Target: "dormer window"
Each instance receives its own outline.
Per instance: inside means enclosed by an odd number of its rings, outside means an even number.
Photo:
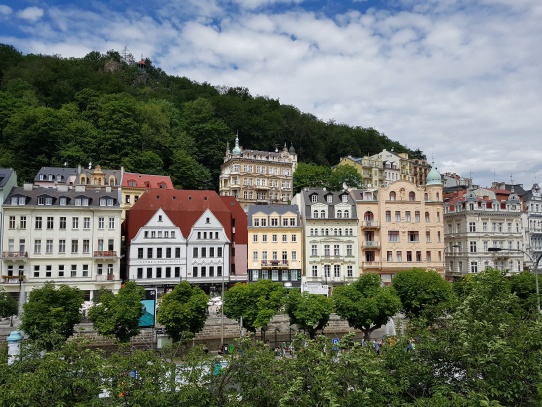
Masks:
[[[332,199],[333,197],[331,194],[326,197],[327,203],[332,203]]]
[[[38,197],[37,200],[37,204],[40,205],[45,205],[45,198],[43,197]]]
[[[59,205],[63,206],[67,205],[67,198],[65,197],[60,197],[59,201]]]
[[[342,196],[342,201],[343,203],[347,203],[348,197],[348,195],[344,194]]]
[[[39,174],[39,180],[45,180],[45,175],[43,174]]]
[[[162,182],[162,183],[159,184],[159,188],[164,189],[168,188],[167,187],[166,184]]]
[[[136,181],[132,180],[131,180],[129,181],[128,182],[128,186],[132,187],[136,187]]]
[[[53,181],[54,178],[52,174],[49,174],[48,176],[48,180],[51,181]]]
[[[314,194],[312,195],[311,196],[311,202],[313,203],[317,203],[317,196],[318,195]]]

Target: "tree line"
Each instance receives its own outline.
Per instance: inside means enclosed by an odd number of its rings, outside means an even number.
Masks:
[[[384,148],[422,158],[424,154],[418,149],[413,151],[372,128],[323,121],[290,105],[285,105],[267,96],[253,96],[248,89],[241,87],[232,88],[196,82],[187,78],[168,75],[147,59],[144,66],[138,66],[131,55],[122,56],[114,50],[104,54],[94,51],[82,58],[63,58],[58,55],[24,55],[12,46],[0,43],[0,167],[15,168],[21,183],[31,181],[42,166],[84,166],[90,161],[106,168],[124,168],[131,172],[170,175],[176,187],[187,189],[216,189],[227,142],[234,143],[234,134],[239,133],[241,144],[246,148],[269,151],[287,144],[295,147],[300,162],[330,167],[345,155],[360,156],[379,152]]]
[[[391,287],[383,287],[377,275],[368,274],[349,286],[336,287],[331,298],[299,292],[269,281],[236,285],[225,293],[224,314],[239,321],[242,315],[245,328],[250,332],[265,327],[276,312],[288,312],[291,322],[306,330],[294,339],[292,356],[279,357],[265,344],[250,335],[237,341],[234,352],[218,361],[200,347],[195,347],[179,361],[171,348],[165,357],[152,351],[136,351],[127,356],[122,349],[108,357],[75,341],[57,340],[66,335],[74,299],[61,287],[47,287],[47,294],[31,295],[25,309],[22,328],[35,334],[30,325],[39,323],[30,316],[37,311],[48,323],[45,336],[29,340],[22,358],[14,364],[0,363],[0,405],[34,406],[43,404],[89,406],[292,406],[352,405],[357,406],[538,406],[542,401],[542,352],[542,320],[539,314],[534,275],[525,272],[509,277],[506,272],[489,268],[482,272],[467,276],[452,285],[435,272],[415,269],[398,272]],[[157,319],[165,325],[170,336],[182,341],[201,328],[207,296],[184,281],[170,293],[164,295]],[[332,309],[367,336],[400,310],[408,320],[406,335],[385,339],[379,351],[347,334],[336,345],[317,333],[326,323]],[[96,328],[121,341],[125,340],[126,330],[115,331],[106,320],[120,321],[116,310],[141,299],[136,286],[126,286],[128,292],[101,298],[91,314]],[[57,291],[66,303],[55,301]],[[39,353],[49,343],[47,354]],[[40,302],[41,309],[34,306],[32,302]]]

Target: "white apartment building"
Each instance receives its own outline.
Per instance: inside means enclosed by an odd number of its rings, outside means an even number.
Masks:
[[[522,211],[522,202],[516,193],[508,191],[479,188],[467,192],[459,191],[446,199],[444,207],[444,216],[445,252],[446,264],[445,273],[447,278],[451,280],[469,273],[476,273],[483,270],[487,267],[492,267],[514,273],[524,270],[523,239],[523,233],[521,221]],[[501,251],[490,251],[489,248],[499,248]]]
[[[525,251],[529,254],[530,258],[526,259],[531,267],[533,266],[532,262],[536,263],[542,254],[542,198],[539,185],[536,182],[529,191],[528,189],[523,196],[524,205],[523,224]],[[539,262],[539,269],[542,268],[542,259]]]
[[[116,194],[108,188],[86,190],[82,185],[70,190],[67,185],[60,185],[56,188],[48,188],[38,187],[28,184],[23,187],[13,187],[2,205],[3,212],[2,261],[2,286],[8,292],[25,294],[48,281],[78,287],[83,293],[85,300],[91,300],[98,289],[104,287],[116,293],[120,288],[121,210]]]
[[[318,283],[332,286],[353,282],[359,277],[358,262],[358,221],[356,203],[347,191],[329,191],[317,188],[306,188],[293,198],[292,203],[299,206],[304,229],[304,274],[301,282]]]

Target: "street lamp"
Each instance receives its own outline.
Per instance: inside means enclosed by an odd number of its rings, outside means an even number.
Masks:
[[[530,254],[520,249],[514,249],[510,248],[506,249],[498,247],[492,247],[488,248],[489,253],[490,252],[511,251],[520,252],[528,256],[531,261],[534,265],[535,282],[537,299],[537,307],[539,314],[541,310],[541,306],[539,293],[538,270],[538,266],[540,261],[542,257],[542,254],[538,256],[538,257],[535,263]]]

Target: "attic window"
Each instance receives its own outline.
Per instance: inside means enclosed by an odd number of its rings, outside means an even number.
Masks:
[[[162,215],[159,215],[158,217],[158,221],[161,222],[162,222]]]
[[[190,196],[189,195],[188,200],[192,200],[192,197]]]
[[[315,194],[314,193],[311,197],[311,201],[312,203],[316,203],[317,201],[317,195]]]
[[[206,196],[204,196],[204,200],[208,200],[208,197]]]
[[[327,203],[332,203],[332,196],[331,194],[326,197],[327,201]]]

